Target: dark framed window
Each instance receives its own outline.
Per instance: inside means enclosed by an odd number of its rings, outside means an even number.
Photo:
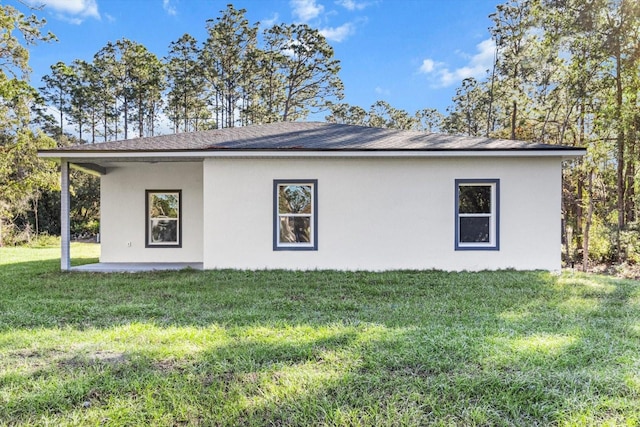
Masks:
[[[273,194],[274,202],[274,221],[273,250],[317,250],[317,223],[318,219],[317,210],[317,180],[274,180]]]
[[[146,247],[153,248],[182,247],[181,203],[182,199],[181,194],[181,190],[146,190],[145,216],[146,226]]]
[[[499,250],[499,201],[500,183],[498,179],[456,179],[455,184],[455,250]]]

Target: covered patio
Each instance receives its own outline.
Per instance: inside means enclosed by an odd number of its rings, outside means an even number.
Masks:
[[[173,262],[169,259],[155,262],[102,262],[73,266],[71,262],[71,226],[70,209],[71,205],[70,194],[71,183],[70,169],[76,169],[97,176],[101,177],[107,174],[107,165],[116,160],[123,161],[127,163],[152,164],[162,160],[170,162],[175,160],[151,158],[135,159],[125,155],[114,159],[110,158],[104,159],[105,164],[99,164],[92,159],[88,162],[80,156],[80,158],[69,158],[63,157],[59,158],[61,173],[61,255],[60,262],[62,271],[92,272],[99,273],[116,273],[121,272],[128,273],[158,271],[173,271],[186,269],[203,270],[203,262]],[[193,160],[190,156],[187,160]]]
[[[95,263],[91,264],[70,267],[70,271],[85,272],[108,273],[113,273],[115,272],[128,273],[159,271],[171,271],[187,269],[203,270],[203,263]]]

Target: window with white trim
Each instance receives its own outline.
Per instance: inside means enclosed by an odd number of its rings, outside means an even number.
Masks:
[[[456,179],[455,184],[456,197],[455,234],[455,250],[499,250],[499,179]]]
[[[181,247],[181,190],[146,190],[146,247]]]
[[[317,250],[317,180],[274,180],[274,239],[273,246],[274,250]]]

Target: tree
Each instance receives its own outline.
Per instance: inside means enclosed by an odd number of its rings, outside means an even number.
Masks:
[[[638,125],[637,121],[638,93],[640,89],[638,75],[638,69],[640,65],[640,45],[638,41],[640,34],[638,28],[640,24],[640,6],[636,1],[624,0],[612,0],[605,16],[606,29],[605,40],[613,67],[612,79],[615,85],[614,122],[616,129],[617,215],[617,222],[618,230],[622,231],[627,224],[628,220],[635,218],[634,199],[635,165],[637,161],[635,157]],[[620,242],[618,241],[620,256],[624,255],[621,250]]]
[[[200,51],[197,46],[197,40],[188,34],[184,34],[176,41],[171,43],[169,47],[169,54],[165,59],[165,69],[168,86],[167,98],[164,111],[172,122],[174,126],[174,132],[178,132],[181,124],[184,132],[199,129],[201,120],[209,120],[210,116],[205,97],[205,80],[202,74],[202,68],[199,61]]]
[[[145,133],[145,122],[150,135],[154,135],[154,125],[161,101],[161,95],[165,85],[163,67],[156,55],[150,52],[143,46],[137,43],[133,43],[123,49],[122,60],[124,62],[127,78],[125,89],[131,102],[131,117],[136,125],[139,137],[143,137]]]
[[[325,117],[328,122],[364,126],[395,129],[414,130],[432,132],[441,127],[443,118],[442,114],[434,109],[425,109],[416,112],[412,115],[405,110],[392,107],[387,101],[380,100],[372,104],[368,111],[358,106],[353,106],[346,103],[329,104],[330,114]]]
[[[272,61],[272,66],[264,68],[270,74],[261,76],[263,86],[268,84],[269,102],[269,110],[277,110],[280,121],[293,121],[305,117],[309,114],[328,109],[331,101],[343,99],[343,84],[338,75],[340,68],[340,61],[333,58],[334,54],[333,49],[319,31],[305,24],[273,25],[264,32],[265,43],[269,50],[265,52],[269,61]]]
[[[329,104],[330,114],[324,118],[330,123],[347,124],[363,126],[367,126],[368,118],[367,111],[358,106],[352,106],[346,103],[340,103],[334,104]]]
[[[82,109],[82,112],[78,115],[81,120],[85,120],[91,131],[91,143],[95,143],[98,132],[98,125],[102,118],[103,111],[102,107],[101,88],[102,88],[99,71],[93,64],[82,60],[76,60],[72,63],[76,69],[76,73],[78,77],[78,86],[74,93],[76,100],[75,104],[77,109]]]
[[[40,91],[46,101],[53,105],[59,114],[59,136],[61,137],[64,133],[64,113],[69,110],[72,86],[72,77],[74,73],[73,69],[63,62],[60,61],[50,67],[51,73],[42,77],[45,83],[44,87],[40,88]]]
[[[563,229],[567,259],[571,257],[568,227],[572,228],[577,251],[581,250],[583,269],[587,268],[589,255],[590,233],[595,207],[596,197],[600,198],[593,185],[601,180],[599,162],[606,163],[607,152],[602,150],[601,139],[605,130],[600,125],[600,95],[608,90],[602,78],[607,56],[602,46],[598,15],[605,5],[603,1],[584,2],[570,1],[543,4],[541,22],[544,30],[543,45],[548,46],[550,56],[555,52],[556,57],[545,62],[554,64],[556,70],[550,79],[556,84],[545,96],[537,99],[539,112],[546,111],[540,139],[546,142],[575,145],[588,148],[588,155],[570,165],[564,174],[565,194],[563,201],[564,224]],[[562,60],[556,52],[566,52],[566,60]],[[566,188],[571,188],[576,194],[571,194]]]
[[[92,65],[92,79],[96,79],[93,85],[94,91],[93,95],[95,99],[96,109],[100,111],[97,115],[102,120],[102,133],[104,141],[109,141],[113,136],[116,140],[118,136],[118,122],[119,118],[118,109],[118,81],[112,71],[116,68],[115,58],[112,45],[108,44],[94,55]]]
[[[487,120],[487,114],[490,108],[490,98],[489,91],[474,78],[467,78],[462,81],[462,86],[456,90],[456,94],[453,99],[454,105],[448,109],[449,116],[443,120],[443,128],[449,133],[466,135],[471,136],[479,136],[485,134]]]
[[[547,1],[545,6],[552,24],[547,26],[557,28],[563,42],[557,50],[570,52],[570,60],[562,77],[562,87],[567,87],[568,108],[562,128],[563,142],[565,131],[572,131],[568,123],[574,123],[573,134],[577,144],[588,148],[589,155],[576,171],[578,202],[575,212],[578,231],[582,230],[577,245],[581,239],[585,266],[589,248],[589,227],[591,216],[608,217],[615,215],[614,236],[615,257],[621,260],[627,257],[621,239],[628,225],[636,219],[637,211],[635,175],[638,162],[637,150],[638,128],[638,94],[640,87],[637,70],[640,66],[640,48],[638,44],[640,19],[640,6],[637,2],[624,0],[595,0],[588,2],[567,0],[562,2]],[[602,182],[606,186],[614,187],[615,202],[611,203],[600,196],[603,205],[599,208],[592,205],[597,194],[591,186],[595,182]],[[616,169],[614,174],[609,173],[612,166]]]
[[[252,83],[255,89],[255,97],[249,106],[247,113],[252,123],[271,123],[280,121],[282,107],[285,103],[285,98],[286,94],[285,89],[285,77],[281,71],[281,66],[286,60],[284,57],[285,53],[282,48],[280,39],[273,37],[264,37],[264,47],[255,51],[254,55],[256,67],[256,77]]]
[[[521,111],[525,98],[525,86],[534,67],[529,54],[529,46],[534,35],[531,30],[535,23],[533,9],[538,2],[534,0],[510,0],[505,3],[497,6],[497,12],[489,16],[495,23],[489,29],[496,43],[498,54],[497,68],[501,77],[500,81],[503,87],[503,97],[509,100],[510,104],[508,108],[510,128],[510,138],[515,139]]]
[[[249,55],[256,49],[257,41],[257,25],[250,25],[245,16],[246,9],[237,10],[230,3],[220,17],[207,21],[207,26],[208,37],[201,51],[201,61],[203,73],[212,92],[216,116],[216,122],[222,127],[234,127],[239,116],[239,111],[247,106],[240,105],[244,94],[243,85],[247,84],[247,75],[246,68],[251,66]]]
[[[439,132],[443,125],[444,116],[437,110],[433,108],[427,108],[418,111],[414,114],[417,121],[417,126],[418,130],[429,132]]]
[[[97,86],[100,93],[95,102],[104,105],[105,135],[108,131],[108,118],[114,119],[115,125],[115,133],[116,139],[118,134],[118,118],[122,116],[124,138],[128,139],[130,126],[134,125],[138,131],[138,136],[144,136],[147,127],[150,135],[154,133],[154,123],[160,111],[161,94],[164,88],[164,78],[162,64],[155,54],[151,53],[142,45],[127,39],[120,39],[116,43],[108,42],[94,57],[94,66],[102,81]]]
[[[418,123],[416,118],[404,110],[395,108],[385,101],[378,101],[370,107],[368,115],[368,125],[374,127],[410,130],[415,128]]]
[[[130,43],[127,39],[122,39],[116,44],[109,42],[94,55],[94,64],[99,71],[101,84],[100,91],[100,97],[103,108],[103,113],[105,140],[107,140],[107,135],[111,133],[109,128],[110,122],[113,126],[113,134],[118,140],[119,118],[124,111],[124,138],[128,138],[128,121],[129,91],[125,89],[127,76],[124,65],[121,60],[121,48],[126,48]]]
[[[56,39],[51,33],[43,34],[41,30],[45,23],[33,15],[27,17],[12,7],[0,5],[0,30],[2,34],[0,38],[0,247],[3,243],[4,227],[5,221],[24,212],[26,203],[34,193],[35,188],[55,185],[55,177],[52,166],[40,161],[36,155],[36,149],[55,146],[55,142],[41,133],[32,131],[29,127],[30,119],[30,108],[39,98],[36,91],[27,83],[30,70],[28,63],[29,57],[28,49],[20,43],[17,33],[21,35],[26,46],[42,41],[46,42]]]
[[[80,141],[84,141],[83,136],[83,131],[88,122],[91,103],[90,99],[92,93],[87,74],[89,66],[85,61],[76,60],[71,64],[72,72],[70,76],[70,82],[71,94],[69,106],[66,112],[71,122],[76,124],[76,128],[78,132],[78,137]]]

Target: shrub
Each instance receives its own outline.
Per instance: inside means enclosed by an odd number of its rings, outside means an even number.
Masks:
[[[23,228],[20,228],[12,222],[10,223],[3,223],[2,232],[2,241],[3,245],[8,246],[16,246],[20,245],[29,244],[36,236],[33,232],[30,224],[26,224]]]
[[[33,239],[26,245],[29,247],[36,248],[53,247],[60,246],[60,236],[52,236],[47,233],[42,233],[37,236]]]
[[[634,264],[640,263],[640,225],[639,221],[634,223],[628,224],[627,228],[620,233],[620,244],[627,263]]]
[[[73,224],[71,230],[72,240],[85,239],[92,238],[96,236],[99,232],[100,228],[100,224],[98,220],[90,220],[85,222]]]
[[[612,242],[612,229],[600,219],[595,216],[593,218],[589,239],[589,259],[597,263],[609,262],[615,259],[615,248]]]

